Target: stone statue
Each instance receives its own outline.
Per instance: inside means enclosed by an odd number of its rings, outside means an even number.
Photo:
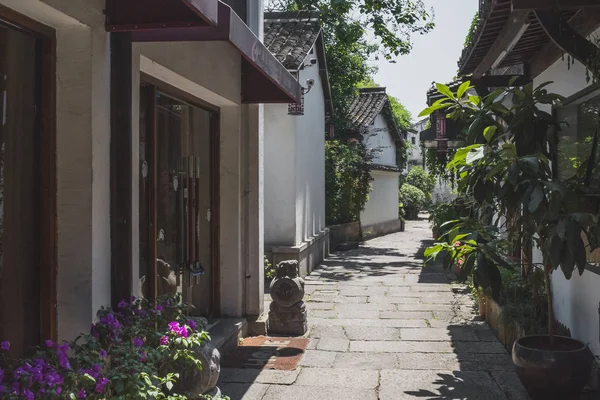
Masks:
[[[305,292],[303,279],[299,277],[299,270],[298,261],[294,260],[280,262],[275,269],[275,277],[270,286],[270,294],[273,301],[270,306],[268,325],[268,333],[296,336],[304,335],[307,331],[307,315],[306,306],[303,300]]]

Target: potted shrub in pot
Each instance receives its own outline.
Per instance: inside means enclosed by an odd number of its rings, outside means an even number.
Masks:
[[[448,167],[459,174],[458,189],[472,196],[481,207],[493,207],[497,217],[512,222],[504,224],[507,238],[524,246],[538,248],[542,255],[542,263],[525,267],[542,269],[545,280],[548,312],[548,334],[525,336],[516,341],[513,348],[513,359],[519,376],[532,399],[567,399],[578,396],[590,375],[592,354],[585,344],[575,339],[555,335],[551,278],[558,268],[568,280],[575,270],[582,274],[586,265],[586,242],[592,251],[599,247],[598,201],[588,201],[600,191],[590,184],[597,158],[598,133],[596,132],[588,159],[584,161],[574,176],[567,180],[559,180],[553,160],[557,159],[559,126],[555,123],[552,115],[539,109],[539,105],[551,106],[562,100],[560,96],[548,93],[544,84],[534,90],[531,84],[522,88],[500,89],[483,98],[465,95],[471,84],[465,82],[454,95],[445,85],[437,85],[438,91],[446,96],[424,111],[424,115],[440,109],[446,109],[450,117],[464,122],[467,147],[458,150]]]

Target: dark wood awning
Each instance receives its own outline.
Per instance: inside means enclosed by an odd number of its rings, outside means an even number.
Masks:
[[[537,12],[551,10],[558,4],[563,18],[582,35],[587,36],[600,25],[600,9],[598,0],[562,0],[557,3],[555,0],[483,0],[480,4],[480,20],[471,45],[464,49],[459,65],[459,74],[464,75],[471,75],[475,78],[479,78],[493,68],[509,67],[520,64],[525,65],[530,77],[535,77],[559,58],[564,52],[555,45],[540,22]]]
[[[139,29],[128,29],[132,34],[132,41],[137,42],[208,41],[227,41],[239,51],[242,57],[242,103],[299,103],[301,99],[302,88],[300,84],[272,54],[233,10],[227,5],[218,1],[218,12],[215,19],[218,23],[214,27],[207,23],[185,26],[174,24],[167,24]],[[121,21],[122,26],[132,26],[131,22],[126,25],[124,16],[112,16],[107,21]],[[147,0],[106,0],[110,2],[122,2],[137,3],[146,6]],[[214,0],[177,0],[186,3],[193,3],[210,2]],[[164,0],[149,0],[153,3],[162,3],[165,11]],[[112,25],[108,24],[107,30],[111,30]]]
[[[218,0],[106,0],[106,21],[107,31],[116,32],[159,29],[166,28],[182,28],[204,26],[216,26],[218,21]]]

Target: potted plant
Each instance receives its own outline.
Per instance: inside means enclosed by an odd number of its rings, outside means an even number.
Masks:
[[[447,167],[460,175],[458,183],[459,190],[472,195],[480,207],[493,207],[499,217],[512,222],[504,225],[508,239],[523,245],[536,247],[542,252],[542,263],[524,267],[541,269],[545,278],[548,312],[548,334],[525,336],[516,341],[513,348],[513,359],[519,376],[530,396],[535,399],[567,399],[579,394],[589,377],[592,361],[592,354],[585,344],[575,339],[555,335],[551,284],[552,274],[559,268],[568,280],[576,268],[581,275],[586,267],[586,243],[593,250],[599,247],[598,203],[588,199],[599,191],[590,185],[596,160],[597,132],[588,160],[582,164],[573,178],[563,181],[557,179],[556,169],[551,162],[557,158],[558,131],[561,127],[555,123],[552,115],[539,109],[539,105],[551,106],[562,100],[561,96],[548,93],[544,84],[534,89],[531,84],[522,88],[498,89],[484,98],[465,95],[471,84],[466,81],[454,95],[447,86],[437,84],[438,91],[445,96],[423,112],[423,116],[440,109],[446,109],[448,116],[464,122],[467,147],[458,150]]]

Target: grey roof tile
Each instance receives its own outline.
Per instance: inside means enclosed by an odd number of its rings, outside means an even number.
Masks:
[[[395,122],[392,115],[392,111],[388,96],[385,88],[381,87],[375,88],[365,88],[359,89],[359,94],[351,103],[349,111],[349,115],[353,123],[359,130],[367,128],[374,120],[377,116],[381,113],[390,127],[392,136],[396,140],[403,141],[404,137]]]
[[[299,69],[310,50],[314,45],[320,32],[319,11],[288,11],[286,12],[267,12],[264,16],[264,44],[275,57],[288,69],[295,70]]]

